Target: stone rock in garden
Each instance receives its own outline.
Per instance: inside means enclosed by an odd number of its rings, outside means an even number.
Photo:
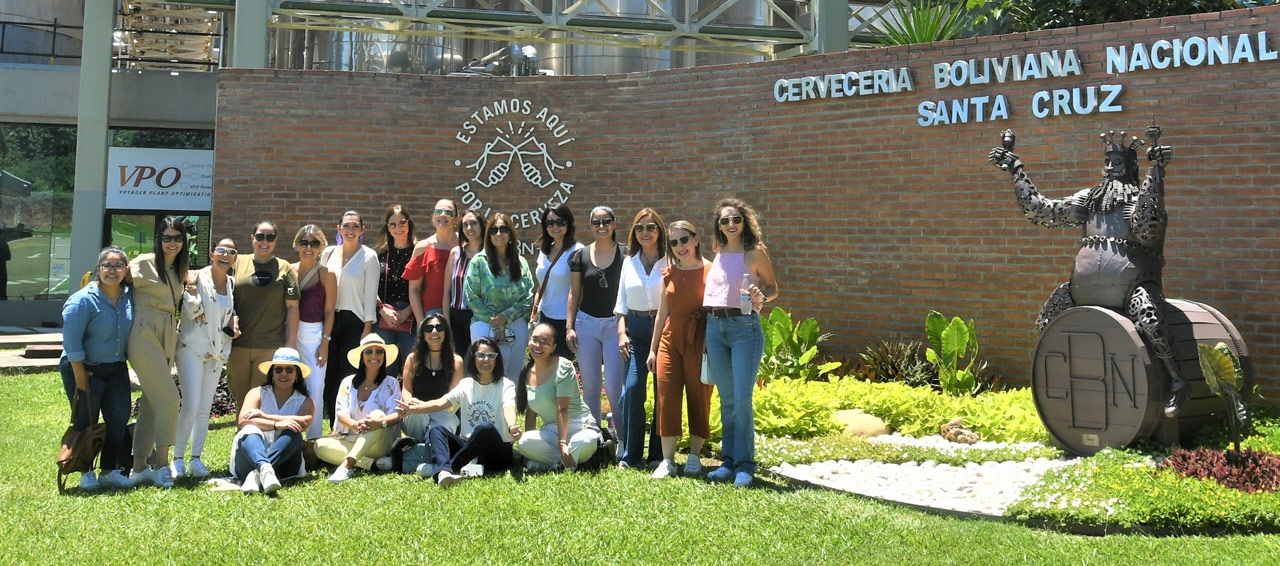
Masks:
[[[967,444],[973,444],[981,440],[978,434],[963,426],[961,417],[956,417],[946,424],[942,425],[940,432],[941,436],[952,442]]]
[[[865,413],[861,409],[841,410],[835,413],[835,420],[844,426],[843,435],[854,436],[866,438],[889,434],[890,430],[886,423],[880,418]]]

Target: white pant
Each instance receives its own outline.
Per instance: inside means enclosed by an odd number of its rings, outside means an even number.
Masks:
[[[512,341],[506,341],[504,337],[494,337],[490,325],[486,322],[472,321],[470,328],[473,343],[481,337],[492,337],[499,345],[499,349],[502,356],[504,368],[508,379],[515,381],[525,362],[525,355],[529,334],[528,323],[524,318],[510,321],[506,325],[506,330],[515,335]]]
[[[180,347],[176,353],[175,365],[177,369],[181,394],[181,402],[173,455],[176,460],[184,457],[189,439],[191,443],[191,454],[193,458],[201,455],[209,428],[211,407],[225,361],[217,359],[206,360],[186,349]]]
[[[553,422],[546,424],[537,430],[525,432],[518,441],[518,451],[529,460],[551,466],[561,463],[557,425]],[[575,462],[581,464],[593,455],[602,437],[599,431],[593,427],[585,427],[583,421],[571,419],[568,424],[568,449]]]
[[[312,425],[305,433],[306,439],[315,439],[321,436],[322,432],[324,409],[323,394],[327,367],[331,360],[325,360],[327,364],[323,367],[317,366],[316,352],[323,341],[323,323],[316,323],[300,322],[298,327],[297,340],[298,352],[302,362],[311,369],[311,374],[305,381],[308,394],[315,406],[315,417],[312,421]]]
[[[578,312],[575,321],[575,331],[577,335],[577,361],[580,369],[584,401],[598,423],[605,423],[602,417],[600,396],[602,377],[601,371],[603,366],[603,384],[613,415],[612,423],[615,430],[622,421],[622,407],[619,401],[626,371],[619,349],[619,338],[617,332],[617,317],[597,318]]]

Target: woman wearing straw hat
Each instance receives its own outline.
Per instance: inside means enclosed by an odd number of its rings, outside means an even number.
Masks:
[[[351,478],[354,466],[368,471],[376,459],[388,456],[395,439],[399,437],[400,416],[396,411],[401,389],[398,379],[387,375],[386,367],[398,357],[398,348],[392,344],[386,344],[378,334],[370,334],[361,339],[359,346],[347,352],[347,359],[357,372],[343,379],[338,390],[335,407],[334,436],[319,438],[316,443],[316,454],[321,460],[339,466],[328,480],[332,483],[340,483]]]
[[[260,363],[257,369],[269,377],[267,384],[251,389],[247,394],[238,419],[239,430],[233,442],[230,460],[230,470],[233,476],[243,481],[242,488],[247,493],[262,491],[267,494],[273,493],[282,486],[275,470],[277,466],[286,473],[292,473],[285,478],[306,476],[306,470],[302,455],[302,434],[311,424],[315,417],[315,405],[308,395],[304,379],[310,374],[310,368],[301,361],[297,351],[291,348],[278,348],[270,361]]]

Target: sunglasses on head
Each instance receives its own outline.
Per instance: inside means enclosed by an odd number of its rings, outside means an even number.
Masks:
[[[216,253],[232,256],[237,256],[238,252],[235,248],[221,247],[217,247],[212,250]]]
[[[477,360],[484,361],[493,361],[497,359],[499,353],[493,352],[477,352],[475,355]]]
[[[446,328],[445,324],[439,323],[430,323],[428,324],[424,324],[422,328],[425,333],[440,332],[444,332]]]
[[[612,218],[606,218],[604,219],[594,219],[590,220],[590,224],[594,227],[603,227],[612,225],[614,221]]]
[[[554,218],[556,219],[547,218],[546,224],[548,228],[553,227],[568,227],[568,220],[563,218]]]
[[[650,223],[639,224],[635,226],[635,232],[643,232],[647,233],[651,232],[655,232],[659,230],[658,224],[650,222]]]
[[[288,373],[290,374],[295,373],[296,369],[294,366],[275,366],[273,369],[273,373],[278,374],[283,374]]]
[[[722,226],[726,226],[731,223],[735,225],[741,224],[743,221],[743,217],[740,215],[728,215],[719,218],[718,223]]]
[[[324,244],[319,240],[312,240],[302,239],[298,241],[298,247],[303,248],[320,248]]]
[[[276,234],[272,233],[263,233],[259,232],[254,234],[254,240],[259,241],[274,242],[276,239]]]
[[[503,234],[510,235],[512,232],[509,226],[503,225],[493,227],[492,232],[495,235]]]
[[[435,215],[440,216],[451,217],[455,215],[455,211],[450,209],[434,209],[433,212]]]
[[[409,224],[408,220],[403,220],[399,221],[389,221],[386,226],[390,229],[395,229],[401,227],[407,226]]]
[[[671,248],[675,248],[679,246],[684,245],[690,242],[693,237],[691,236],[683,236],[679,238],[670,238],[668,242]]]

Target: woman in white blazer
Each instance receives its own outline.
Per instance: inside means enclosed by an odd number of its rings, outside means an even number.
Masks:
[[[207,477],[210,473],[200,458],[208,431],[212,402],[225,363],[230,353],[233,338],[239,333],[233,306],[234,279],[229,273],[238,253],[233,240],[224,237],[210,252],[210,265],[189,275],[182,298],[178,347],[175,364],[178,371],[182,401],[179,416],[172,469],[174,479],[186,475],[197,478]],[[183,462],[189,440],[191,445],[191,456],[188,464]]]

